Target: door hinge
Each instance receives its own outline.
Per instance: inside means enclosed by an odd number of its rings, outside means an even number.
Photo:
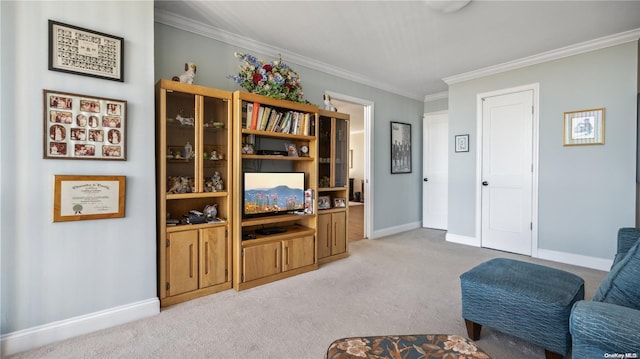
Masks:
[[[225,269],[225,276],[228,276],[228,269]]]
[[[170,247],[170,241],[168,238],[166,241],[166,247]]]
[[[170,288],[170,284],[168,281],[166,284],[166,290],[168,291]]]
[[[533,225],[531,221],[530,224],[530,230],[533,230]]]
[[[241,282],[244,282],[244,274],[241,274]]]
[[[532,111],[531,112],[533,116],[534,113],[534,108],[532,105],[531,109]]]
[[[228,231],[229,230],[225,229],[225,238],[228,238]]]

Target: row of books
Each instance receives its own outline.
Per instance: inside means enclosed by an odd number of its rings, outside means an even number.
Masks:
[[[298,135],[315,135],[315,116],[309,113],[286,110],[282,112],[280,109],[263,105],[257,102],[245,102],[243,104],[243,127],[247,129]]]

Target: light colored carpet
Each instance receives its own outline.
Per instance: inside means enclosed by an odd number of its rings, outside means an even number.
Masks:
[[[322,359],[331,341],[342,337],[396,334],[447,333],[467,336],[461,313],[459,275],[477,264],[494,257],[507,257],[545,264],[572,272],[586,279],[586,298],[590,298],[606,272],[538,260],[502,252],[448,243],[444,239],[444,232],[425,229],[419,229],[382,239],[358,241],[350,245],[351,257],[321,266],[319,270],[240,292],[230,290],[169,307],[153,317],[100,331],[15,355],[10,358],[227,358]],[[543,358],[543,349],[484,327],[478,345],[494,358]]]

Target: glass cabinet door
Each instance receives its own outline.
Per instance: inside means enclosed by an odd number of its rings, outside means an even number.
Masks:
[[[331,136],[332,131],[331,120],[323,118],[319,121],[318,146],[318,187],[323,188],[332,187],[331,178],[331,143],[332,145]]]
[[[195,192],[195,182],[196,164],[195,160],[196,132],[195,122],[196,116],[196,95],[167,90],[166,95],[166,156],[167,194],[176,194]]]
[[[230,129],[230,124],[228,123],[229,113],[229,101],[216,98],[204,97],[203,102],[203,140],[201,157],[203,162],[203,192],[222,192],[227,190],[228,178],[227,164],[230,163],[228,137]]]
[[[335,181],[335,187],[343,187],[347,186],[348,168],[348,138],[349,130],[347,121],[339,119],[335,119],[335,138],[334,136],[335,144],[334,148],[335,150],[335,165],[334,169]]]

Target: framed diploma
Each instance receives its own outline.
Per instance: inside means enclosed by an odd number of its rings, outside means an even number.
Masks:
[[[54,191],[53,222],[73,221],[84,220],[114,218],[121,218],[125,216],[125,176],[97,176],[75,175],[54,175]]]

